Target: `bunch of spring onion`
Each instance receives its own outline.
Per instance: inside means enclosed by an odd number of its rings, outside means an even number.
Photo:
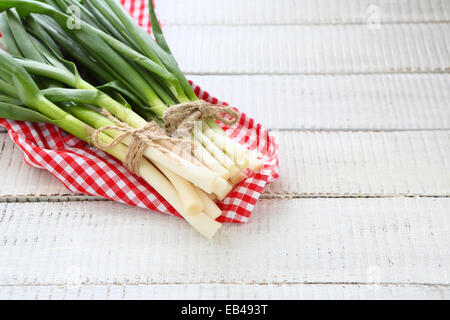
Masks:
[[[149,2],[152,26],[155,39],[138,26],[115,0],[93,0],[89,1],[63,0],[30,1],[26,0],[0,0],[0,30],[9,55],[0,51],[0,117],[9,119],[52,123],[83,140],[92,143],[93,135],[97,135],[100,142],[106,146],[123,133],[111,116],[133,128],[144,128],[150,120],[160,125],[164,125],[162,118],[169,107],[199,100],[175,61],[158,24],[152,2]],[[158,148],[150,145],[146,148],[137,173],[143,178],[175,208],[191,225],[208,238],[212,237],[221,225],[215,220],[222,214],[213,200],[222,200],[244,176],[244,170],[257,170],[262,164],[257,155],[227,137],[213,119],[205,119],[197,124],[189,135],[190,152],[185,152],[185,144],[161,139]],[[119,160],[125,161],[132,138],[125,135],[119,143],[104,150]],[[69,14],[75,5],[81,14],[78,18]],[[95,131],[104,127],[112,128],[101,132]],[[110,114],[106,117],[102,110],[106,110]]]

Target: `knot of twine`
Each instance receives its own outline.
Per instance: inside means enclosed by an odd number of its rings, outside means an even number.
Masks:
[[[137,129],[134,128],[125,123],[118,120],[107,111],[103,109],[102,113],[110,119],[115,125],[108,126],[100,128],[94,132],[92,139],[94,146],[104,150],[111,148],[118,145],[127,137],[131,137],[131,140],[126,158],[123,163],[125,167],[133,173],[139,176],[139,165],[144,155],[146,148],[150,146],[164,152],[169,152],[165,148],[158,144],[158,141],[164,140],[171,141],[176,141],[165,134],[165,130],[161,128],[154,122],[150,122],[144,127]],[[116,137],[109,143],[105,144],[99,141],[100,134],[108,130],[113,130],[123,132]]]
[[[198,101],[188,102],[172,106],[163,114],[164,125],[166,130],[169,134],[173,134],[176,131],[183,133],[192,131],[196,121],[205,119],[211,117],[227,125],[234,125],[239,119],[239,113],[230,107],[222,105],[214,105],[203,100],[196,100]],[[232,116],[232,120],[224,118],[221,114],[224,113]]]

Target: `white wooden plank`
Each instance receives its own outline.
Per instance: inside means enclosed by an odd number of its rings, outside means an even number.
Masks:
[[[319,24],[366,23],[373,21],[379,21],[383,23],[401,22],[446,21],[450,20],[450,3],[445,0],[340,0],[226,0],[156,0],[158,15],[164,25],[175,24],[214,24],[227,25],[258,24],[262,25],[273,24]]]
[[[359,285],[317,284],[279,284],[275,285],[215,284],[176,284],[172,285],[97,285],[65,286],[0,286],[0,300],[15,300],[19,299],[32,300],[45,300],[49,299],[56,300],[73,299],[90,300],[136,300],[147,299],[208,300],[225,300],[229,299],[237,300],[306,299],[414,299],[448,299],[450,295],[450,289],[446,286],[402,285]]]
[[[450,265],[450,199],[418,198],[397,198],[393,199],[324,199],[264,200],[259,203],[254,216],[248,225],[226,225],[213,242],[206,241],[182,220],[172,217],[152,214],[147,211],[109,202],[27,203],[0,204],[0,286],[64,285],[213,284],[303,284],[314,283],[337,284],[422,284],[449,285]]]
[[[2,177],[0,183],[0,194],[2,198],[11,201],[20,200],[24,201],[28,197],[60,195],[67,195],[72,194],[63,185],[63,184],[54,178],[48,172],[29,167],[24,161],[22,153],[20,150],[5,133],[0,133],[0,176]]]
[[[372,30],[364,25],[316,26],[166,26],[165,30],[169,43],[183,70],[188,73],[203,74],[303,74],[413,72],[441,72],[450,70],[449,40],[450,24],[446,23],[436,24],[406,24],[384,25],[378,30]]]
[[[215,96],[234,105],[269,128],[322,129],[353,129],[391,130],[396,129],[450,129],[450,74],[373,74],[371,75],[317,75],[263,76],[259,75],[249,76],[190,76],[193,81]]]
[[[419,195],[436,196],[450,196],[450,131],[377,132],[293,132],[272,132],[279,138],[280,148],[280,178],[267,189],[268,194],[286,194],[304,196],[413,196]]]
[[[278,138],[280,146],[280,179],[267,188],[263,197],[285,197],[289,196],[314,197],[385,197],[408,196],[450,196],[450,130],[437,131],[373,132],[281,131],[271,132]],[[0,175],[4,177],[0,182],[0,201],[45,201],[49,199],[59,201],[80,199],[65,189],[60,182],[44,171],[31,168],[25,165],[19,151],[3,133],[0,137],[0,145],[4,146],[0,159]]]

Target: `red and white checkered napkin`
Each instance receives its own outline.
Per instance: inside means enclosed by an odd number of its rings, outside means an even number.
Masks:
[[[0,124],[9,130],[9,135],[24,153],[25,162],[34,167],[47,170],[64,184],[69,190],[73,192],[97,196],[120,202],[169,214],[180,216],[172,206],[141,178],[133,175],[118,161],[98,149],[91,147],[77,138],[67,134],[57,127],[52,125],[13,121],[0,119]],[[250,176],[237,186],[219,205],[224,214],[217,221],[238,223],[247,222],[261,193],[266,185],[278,178],[279,167],[278,152],[278,145],[275,138],[270,136],[269,131],[244,114],[241,114],[239,122],[233,126],[224,128],[228,136],[263,156],[264,168]],[[121,1],[141,25],[149,25],[146,7],[147,1],[129,0]],[[192,84],[196,94],[200,98],[214,104],[222,104],[219,100]]]

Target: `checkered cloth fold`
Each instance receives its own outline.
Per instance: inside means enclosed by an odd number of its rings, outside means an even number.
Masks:
[[[13,121],[0,119],[0,124],[8,129],[8,134],[14,142],[23,152],[25,162],[31,166],[48,171],[65,185],[72,192],[105,198],[119,202],[168,214],[180,216],[172,206],[142,179],[130,173],[119,161],[99,150],[88,145],[77,138],[67,134],[54,125]],[[242,144],[251,150],[256,150],[263,158],[264,166],[259,172],[251,174],[230,193],[219,205],[224,214],[217,221],[238,223],[247,222],[265,186],[278,178],[279,171],[278,146],[276,139],[270,135],[268,130],[264,128],[253,119],[242,113],[237,124],[230,127],[223,127],[229,137]],[[147,0],[121,0],[122,4],[140,24],[150,30],[147,6]],[[213,104],[225,104],[196,85],[191,83],[198,97]]]

